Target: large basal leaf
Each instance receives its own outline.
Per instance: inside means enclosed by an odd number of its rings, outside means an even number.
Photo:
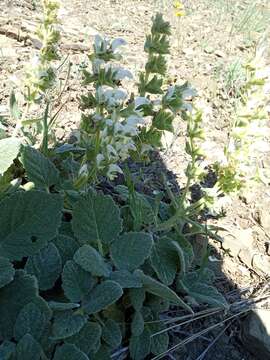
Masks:
[[[140,277],[146,291],[157,296],[169,301],[175,305],[178,305],[192,313],[193,313],[192,309],[178,296],[175,292],[165,285],[145,274],[140,270],[136,270],[135,273],[137,273]]]
[[[172,244],[171,240],[167,237],[163,237],[158,240],[154,245],[151,252],[151,264],[157,275],[160,281],[167,285],[171,285],[175,278],[177,270],[177,265],[178,261],[177,254]]]
[[[75,253],[79,247],[79,245],[77,241],[73,238],[65,235],[59,234],[55,239],[54,237],[53,241],[56,246],[58,250],[62,260],[62,264],[65,264],[68,260],[72,260]]]
[[[168,332],[163,332],[159,334],[155,335],[157,333],[163,330],[166,327],[159,323],[153,323],[147,325],[152,335],[151,340],[151,351],[154,355],[158,355],[163,353],[168,350],[169,341],[169,337]]]
[[[69,311],[62,311],[55,314],[52,330],[52,336],[54,340],[59,340],[67,338],[73,335],[78,333],[83,327],[87,321],[87,316],[81,315],[76,313],[71,310],[67,310]]]
[[[20,260],[24,257],[33,255],[46,245],[48,241],[55,237],[61,220],[62,200],[61,196],[53,194],[49,194],[39,191],[30,191],[28,192],[18,192],[2,200],[0,204],[0,251],[1,255],[12,260]]]
[[[93,356],[93,360],[111,360],[111,356],[109,347],[105,344],[102,344],[99,349]]]
[[[34,183],[37,188],[48,189],[52,186],[57,184],[59,180],[59,173],[54,164],[46,157],[39,151],[29,146],[24,146],[22,152],[21,159],[26,172],[26,174],[29,180]]]
[[[38,287],[36,279],[34,277],[27,274],[21,270],[17,270],[13,281],[4,287],[0,289],[0,338],[7,339],[11,339],[13,336],[13,329],[18,315],[21,310],[24,306],[30,302],[37,299],[38,293]]]
[[[64,340],[67,342],[73,344],[82,351],[86,354],[88,355],[92,352],[96,352],[98,349],[100,344],[100,340],[102,332],[102,328],[101,327],[98,323],[94,322],[87,322],[80,331],[76,334]]]
[[[14,360],[15,356],[16,346],[14,342],[6,341],[4,341],[0,346],[0,359],[7,360]]]
[[[38,305],[34,303],[27,303],[22,309],[18,315],[14,328],[14,338],[18,341],[26,334],[28,333],[33,336],[33,338],[39,341],[45,328],[46,324],[49,320],[46,315]]]
[[[114,320],[110,319],[109,319],[104,322],[104,325],[102,329],[102,337],[103,341],[109,345],[112,350],[116,349],[121,344],[122,340],[122,335],[120,327]]]
[[[73,230],[75,235],[82,244],[88,243],[91,244],[96,244],[100,242],[107,244],[113,242],[120,232],[122,228],[122,222],[120,218],[120,212],[118,208],[111,197],[100,194],[89,193],[87,195],[82,197],[74,206],[72,223]]]
[[[135,313],[134,313],[131,325],[131,329],[132,335],[136,336],[140,336],[144,330],[144,319],[142,313],[139,311],[135,311]]]
[[[40,345],[30,334],[26,334],[18,343],[16,349],[17,360],[30,360],[28,359],[35,360],[40,360],[41,355],[42,353],[42,349]]]
[[[93,314],[98,312],[104,309],[110,305],[114,303],[123,295],[123,291],[120,285],[115,282],[110,280],[106,280],[100,284],[95,287],[87,297],[83,303],[83,307],[85,311],[89,314]]]
[[[145,328],[145,329],[141,334],[140,336],[131,336],[129,346],[130,356],[132,360],[141,360],[145,359],[150,352],[151,344],[151,334],[148,328]]]
[[[80,302],[91,290],[95,284],[95,281],[89,273],[84,270],[72,260],[68,260],[63,268],[62,279],[62,286],[64,290],[66,296],[70,301],[75,302]]]
[[[10,138],[12,137],[8,138],[5,138],[0,140],[0,155],[1,153],[0,160],[0,175],[1,175],[10,167],[13,162],[13,161],[17,156],[19,152],[21,144],[20,140],[16,138]]]
[[[132,271],[136,269],[143,264],[146,259],[150,256],[150,253],[153,242],[151,235],[141,232],[131,232],[122,235],[115,240],[111,247],[111,256],[113,261],[117,268]]]
[[[80,350],[74,345],[70,344],[65,344],[57,348],[53,359],[54,360],[89,360],[88,356]]]
[[[112,272],[110,276],[110,280],[112,280],[116,282],[123,288],[138,288],[142,287],[142,283],[140,278],[136,275],[126,270],[118,270],[113,272]]]
[[[29,257],[26,264],[25,269],[29,274],[35,275],[38,280],[39,288],[41,290],[46,290],[51,289],[54,285],[58,277],[60,276],[62,268],[62,264],[60,256],[56,246],[51,242],[45,248],[41,249],[38,253],[33,256]]]
[[[86,271],[90,272],[93,276],[101,276],[108,277],[110,273],[110,270],[108,266],[105,262],[104,259],[96,249],[89,245],[84,245],[78,249],[74,256],[74,261],[79,265]]]
[[[0,258],[0,288],[3,287],[9,283],[14,279],[15,272],[14,268],[12,264],[7,258],[1,257]]]
[[[228,308],[228,304],[226,300],[220,292],[213,286],[209,285],[208,280],[209,282],[208,275],[208,269],[204,269],[207,271],[201,272],[191,272],[187,274],[184,279],[179,279],[178,289],[184,289],[184,291],[188,293],[188,295],[194,298],[198,303],[207,304],[214,307],[221,307]]]
[[[141,289],[130,289],[129,292],[129,297],[132,305],[136,311],[140,311],[142,307],[146,297],[145,289],[143,288],[139,288]]]

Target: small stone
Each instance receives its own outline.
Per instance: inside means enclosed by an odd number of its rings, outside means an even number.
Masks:
[[[252,262],[252,266],[253,268],[256,272],[268,275],[270,274],[270,260],[269,256],[264,255],[260,254],[255,254],[253,257]]]
[[[247,350],[251,352],[255,357],[255,358],[259,360],[266,359],[264,360],[270,359],[270,311],[265,309],[259,309],[251,311],[251,312],[242,323],[242,341]]]

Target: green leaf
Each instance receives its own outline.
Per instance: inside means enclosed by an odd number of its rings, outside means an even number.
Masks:
[[[214,307],[221,307],[228,308],[228,304],[226,300],[220,292],[214,287],[208,284],[208,269],[206,269],[205,274],[202,272],[191,272],[187,274],[183,280],[179,279],[179,283],[178,288],[181,288],[197,301],[203,304],[207,304]]]
[[[131,329],[132,335],[136,336],[140,336],[144,330],[144,319],[140,311],[135,311],[135,313],[134,313],[131,325]]]
[[[145,67],[148,72],[152,73],[156,73],[164,76],[166,72],[166,62],[165,58],[161,55],[152,55],[147,63]]]
[[[136,311],[140,311],[143,306],[143,304],[145,300],[146,297],[145,290],[142,288],[138,289],[131,289],[129,290],[129,294],[130,300],[132,305]]]
[[[49,300],[48,305],[52,311],[63,311],[75,309],[80,307],[80,305],[76,303],[68,303],[62,302],[50,301]]]
[[[88,245],[84,245],[78,249],[74,256],[74,261],[79,265],[86,271],[90,272],[93,276],[101,276],[108,277],[110,273],[110,270],[108,266],[105,262],[104,259],[97,250],[95,250],[92,246]]]
[[[111,197],[99,194],[88,193],[87,195],[83,197],[75,204],[73,212],[72,226],[75,236],[77,237],[81,244],[89,243],[95,245],[101,242],[105,244],[110,244],[119,234],[122,228],[122,223],[120,217],[120,212],[118,208]]]
[[[67,338],[73,335],[78,333],[83,327],[87,321],[87,317],[72,311],[73,310],[69,310],[65,311],[62,311],[55,314],[52,330],[54,340],[59,340]]]
[[[147,325],[150,330],[152,335],[151,340],[151,351],[154,355],[158,355],[163,353],[168,350],[169,340],[169,336],[167,332],[164,332],[160,334],[156,335],[154,334],[157,333],[162,330],[166,327],[164,325],[157,323],[153,323]]]
[[[1,201],[0,206],[0,251],[1,255],[12,260],[20,260],[24,257],[33,255],[46,245],[48,241],[55,237],[61,220],[62,198],[58,195],[37,191],[30,191],[28,192],[17,192]]]
[[[12,360],[16,357],[15,356],[16,347],[14,342],[6,341],[4,341],[0,346],[0,359],[3,360]]]
[[[160,110],[155,116],[153,120],[153,126],[160,130],[165,130],[173,133],[174,131],[174,129],[172,123],[174,119],[174,116],[169,112],[164,110]]]
[[[167,285],[171,285],[175,278],[177,270],[177,265],[178,261],[177,254],[172,244],[171,240],[167,237],[163,237],[158,240],[154,245],[152,249],[151,256],[151,264],[161,282]]]
[[[11,262],[7,259],[3,257],[0,257],[0,288],[3,287],[9,283],[14,279],[15,271],[13,266]]]
[[[120,345],[122,341],[122,335],[120,327],[114,320],[110,319],[109,319],[104,322],[104,326],[102,328],[102,337],[103,341],[109,345],[112,349],[113,350],[119,346],[121,346]]]
[[[98,312],[104,309],[110,305],[114,303],[123,295],[123,291],[119,284],[115,282],[110,280],[106,280],[100,284],[95,287],[87,297],[83,303],[83,307],[88,314],[93,314]]]
[[[29,257],[26,264],[25,269],[29,274],[35,275],[38,281],[40,290],[47,290],[52,288],[60,275],[62,270],[62,265],[61,258],[58,251],[56,246],[51,242],[45,248],[41,249],[38,253],[33,256]]]
[[[17,270],[13,281],[4,287],[0,289],[0,338],[7,339],[11,339],[13,336],[13,329],[18,315],[23,307],[30,302],[36,302],[38,299],[38,287],[36,279],[34,277],[27,274],[21,270]]]
[[[45,328],[46,324],[49,320],[46,315],[38,305],[34,303],[28,303],[23,307],[18,315],[14,328],[14,337],[18,342],[24,335],[28,333],[33,336],[33,338],[39,341]]]
[[[54,360],[89,360],[88,356],[77,348],[75,345],[69,344],[65,344],[57,348],[53,359]]]
[[[26,174],[29,180],[34,183],[37,188],[48,189],[52,186],[57,184],[59,180],[59,173],[54,164],[46,157],[42,153],[35,149],[29,146],[24,146],[23,148],[21,157],[23,165],[26,171]]]
[[[53,241],[56,246],[58,250],[62,260],[62,264],[65,264],[68,260],[72,260],[75,253],[79,247],[79,245],[75,239],[69,236],[68,236],[60,234],[55,238],[54,237]]]
[[[64,290],[66,296],[70,301],[75,302],[80,302],[92,289],[95,284],[95,280],[91,276],[89,273],[84,270],[72,260],[70,260],[65,264],[62,275],[62,287]]]
[[[13,161],[18,155],[20,149],[21,143],[17,138],[5,138],[0,140],[0,155],[1,153],[0,162],[0,175],[1,175],[12,165]]]
[[[35,360],[40,360],[41,355],[43,351],[40,345],[30,334],[26,334],[18,343],[16,348],[17,360],[30,360],[28,359]]]
[[[20,111],[18,107],[18,105],[14,91],[12,90],[9,101],[10,114],[13,120],[19,121],[20,117]],[[1,154],[1,150],[0,152]]]
[[[178,305],[192,313],[193,313],[192,309],[172,290],[170,288],[154,279],[149,276],[145,275],[141,270],[136,270],[135,273],[137,273],[140,277],[143,283],[145,290],[150,293],[169,301],[174,304]]]
[[[160,34],[171,35],[171,27],[169,22],[163,20],[163,18],[162,14],[159,13],[158,12],[153,20],[153,21],[151,29],[151,33],[153,34],[157,33]]]
[[[86,354],[89,355],[91,351],[96,352],[99,346],[102,330],[101,326],[98,323],[94,322],[87,322],[80,331],[76,334],[64,340],[67,342],[73,344],[82,351]]]
[[[163,94],[162,86],[163,82],[163,80],[162,78],[158,78],[157,75],[154,75],[151,80],[147,83],[145,85],[145,91],[151,94]]]
[[[148,328],[145,328],[141,335],[139,336],[132,336],[130,339],[129,348],[131,359],[136,360],[141,360],[145,359],[150,352],[151,342],[151,337],[150,339],[151,334]]]
[[[107,346],[103,344],[95,354],[94,353],[93,360],[111,360],[111,356],[109,350]]]
[[[114,263],[119,269],[127,270],[132,271],[136,269],[143,264],[146,259],[150,256],[150,253],[153,242],[151,235],[141,232],[132,232],[121,235],[112,245],[111,248],[111,256]]]
[[[130,273],[129,271],[125,270],[119,270],[111,273],[110,278],[110,280],[112,280],[116,282],[123,288],[138,288],[142,287],[142,283],[139,277],[134,274],[135,273]]]

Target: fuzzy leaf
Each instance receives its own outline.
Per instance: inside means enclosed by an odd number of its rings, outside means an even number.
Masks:
[[[151,249],[153,242],[151,235],[141,232],[132,232],[121,235],[112,245],[111,248],[111,256],[114,263],[119,269],[122,269],[132,271],[136,269],[143,264],[145,260],[149,257]]]
[[[110,244],[119,234],[122,228],[122,223],[120,217],[120,212],[118,208],[111,197],[99,194],[88,193],[87,195],[83,197],[75,204],[73,212],[72,227],[75,235],[82,244],[88,243],[97,244],[97,242],[101,242],[105,244]]]
[[[150,330],[152,335],[151,340],[151,351],[154,355],[158,355],[166,351],[167,351],[169,343],[169,336],[167,332],[164,332],[155,336],[154,334],[164,329],[164,328],[165,327],[160,324],[156,323],[152,323],[147,325]]]
[[[76,303],[68,303],[62,302],[50,301],[49,300],[48,305],[52,311],[63,311],[75,309],[79,307],[80,307],[80,305]]]
[[[6,341],[4,341],[0,346],[0,359],[7,360],[13,360],[15,356],[16,347],[14,342]]]
[[[200,303],[205,303],[211,305],[209,306],[218,307],[223,306],[224,308],[228,308],[228,304],[222,294],[214,287],[208,284],[208,268],[206,271],[201,273],[202,272],[191,272],[186,275],[184,279],[180,279],[179,282],[178,288],[181,288],[197,301]]]
[[[74,256],[74,261],[79,265],[86,271],[90,272],[93,276],[101,276],[108,277],[110,273],[109,267],[108,267],[100,253],[91,246],[89,245],[84,245],[78,249]]]
[[[53,241],[56,246],[58,250],[62,260],[62,264],[65,264],[68,260],[72,260],[75,252],[76,252],[79,247],[79,245],[75,239],[69,236],[63,235],[61,234],[56,237]]]
[[[21,270],[17,270],[13,281],[4,287],[0,289],[0,338],[9,339],[13,337],[13,329],[18,315],[23,307],[30,302],[38,303],[40,299],[38,296],[38,287],[36,279],[34,277],[27,274]]]
[[[103,328],[102,329],[102,337],[103,341],[109,345],[112,349],[113,350],[119,346],[121,344],[122,340],[122,335],[120,327],[114,320],[110,319],[108,319],[104,324]]]
[[[192,313],[193,313],[192,309],[172,290],[170,288],[154,279],[149,276],[144,274],[141,270],[136,270],[135,273],[136,273],[140,276],[146,291],[157,296],[169,301],[176,305],[178,305],[182,307]]]
[[[169,237],[163,237],[158,240],[155,244],[152,249],[151,258],[151,264],[161,282],[167,285],[171,285],[173,282],[176,275],[177,269],[177,265],[178,261],[177,256],[171,241]]]
[[[65,344],[57,348],[53,359],[54,360],[89,360],[88,356],[77,348],[75,345],[69,344]]]
[[[119,284],[115,282],[110,280],[106,280],[100,284],[95,287],[87,297],[83,303],[83,307],[88,314],[93,314],[98,312],[104,309],[110,305],[114,303],[123,295],[123,291]]]
[[[35,360],[40,360],[41,355],[42,353],[42,349],[40,345],[30,334],[26,334],[19,342],[17,345],[16,350],[17,357],[15,358],[18,360],[30,360],[28,359]]]
[[[53,335],[53,339],[56,340],[64,339],[76,334],[80,331],[87,321],[87,317],[79,314],[77,314],[71,310],[67,310],[69,311],[63,311],[56,313],[54,320],[52,329]]]
[[[116,282],[123,288],[138,288],[142,287],[142,283],[139,277],[134,274],[135,273],[130,273],[129,271],[125,270],[119,270],[111,273],[110,280],[112,280]]]
[[[14,268],[12,264],[7,258],[1,257],[0,258],[0,288],[3,287],[9,283],[14,279],[15,272]]]
[[[60,276],[62,268],[62,262],[58,251],[56,246],[50,241],[49,245],[42,249],[36,254],[33,256],[29,257],[26,264],[25,269],[30,275],[35,275],[38,281],[40,291],[41,290],[46,290],[51,289],[54,285],[58,277]]]
[[[89,355],[91,351],[96,351],[99,345],[100,340],[102,331],[101,327],[98,323],[94,322],[87,322],[80,331],[76,334],[64,340],[67,342],[73,344],[82,351],[86,354]]]
[[[110,352],[107,346],[103,344],[95,354],[94,353],[93,360],[111,360],[111,357]]]
[[[1,201],[0,206],[0,251],[1,255],[12,260],[20,260],[24,257],[33,255],[46,245],[56,234],[61,221],[62,200],[60,196],[39,191],[30,191],[26,192],[17,192]]]
[[[129,294],[130,300],[132,305],[136,311],[140,311],[142,307],[145,300],[146,294],[145,295],[145,290],[142,288],[138,289],[131,289],[129,290]]]
[[[144,328],[146,329],[142,332],[140,336],[132,336],[130,339],[129,347],[130,355],[132,360],[141,360],[145,359],[150,352],[151,342],[151,337],[150,339],[151,334],[148,328]]]
[[[21,143],[17,138],[5,138],[0,140],[0,155],[1,153],[0,162],[0,175],[1,175],[12,165],[13,161],[18,155],[20,149]]]
[[[66,296],[70,301],[74,302],[78,302],[82,300],[91,290],[95,284],[95,280],[91,276],[91,275],[84,270],[78,265],[74,261],[70,260],[71,261],[67,261],[64,267],[62,275],[62,286],[64,290]]]
[[[155,116],[153,120],[153,126],[160,130],[165,130],[170,132],[174,132],[174,129],[172,123],[174,119],[174,116],[170,112],[162,110],[160,110]]]
[[[134,314],[131,325],[131,329],[132,335],[136,336],[140,336],[144,330],[144,319],[140,311],[136,311]]]
[[[25,169],[26,170],[26,174],[29,180],[34,183],[37,188],[48,189],[52,186],[57,184],[59,180],[59,173],[54,164],[46,157],[39,151],[29,146],[24,146],[22,152],[22,162]]]
[[[18,105],[17,98],[16,100],[15,92],[12,90],[9,101],[9,104],[10,114],[13,120],[19,121],[20,117],[20,111]],[[1,150],[0,152],[1,154]]]
[[[46,324],[49,320],[43,312],[41,308],[37,305],[33,303],[27,303],[22,309],[18,315],[14,328],[14,338],[18,341],[27,333],[31,335],[38,341],[40,340]]]

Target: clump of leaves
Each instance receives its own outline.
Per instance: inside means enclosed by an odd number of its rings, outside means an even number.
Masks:
[[[110,196],[94,187],[101,168],[109,178],[114,171],[111,166],[128,156],[128,150],[123,149],[125,144],[137,146],[137,140],[144,135],[145,143],[154,146],[148,133],[160,133],[167,118],[164,113],[174,116],[180,111],[186,111],[184,96],[187,87],[172,86],[164,92],[160,89],[161,101],[157,103],[153,96],[163,80],[156,75],[161,73],[161,60],[168,48],[167,36],[169,32],[168,24],[158,15],[154,20],[151,33],[147,38],[145,46],[150,55],[144,75],[145,93],[126,104],[122,97],[123,93],[117,86],[123,71],[107,65],[106,61],[118,58],[116,49],[123,41],[109,42],[98,37],[94,47],[95,51],[91,58],[93,67],[93,73],[84,72],[87,83],[94,84],[94,90],[81,100],[83,105],[90,112],[83,114],[80,145],[65,144],[46,153],[42,145],[40,150],[25,144],[25,140],[14,137],[0,140],[0,152],[4,155],[0,161],[0,357],[6,359],[107,359],[125,348],[130,358],[136,360],[146,359],[149,354],[158,355],[167,351],[169,340],[167,329],[160,320],[160,314],[173,305],[192,314],[192,309],[185,299],[186,294],[199,302],[226,307],[226,301],[211,285],[211,280],[204,271],[195,267],[194,253],[189,238],[197,234],[205,233],[205,228],[194,220],[196,207],[184,206],[173,198],[170,204],[164,202],[162,193],[153,198],[136,192],[131,179],[126,172],[126,185],[115,186]],[[194,178],[199,154],[195,139],[200,138],[200,114],[187,120],[189,137],[187,148],[192,159],[192,165],[187,172],[188,179]],[[136,128],[137,118],[144,119],[147,113],[151,118],[150,125]],[[116,158],[105,158],[113,154]],[[206,277],[205,286],[201,285]],[[113,147],[120,143],[120,148]]]

